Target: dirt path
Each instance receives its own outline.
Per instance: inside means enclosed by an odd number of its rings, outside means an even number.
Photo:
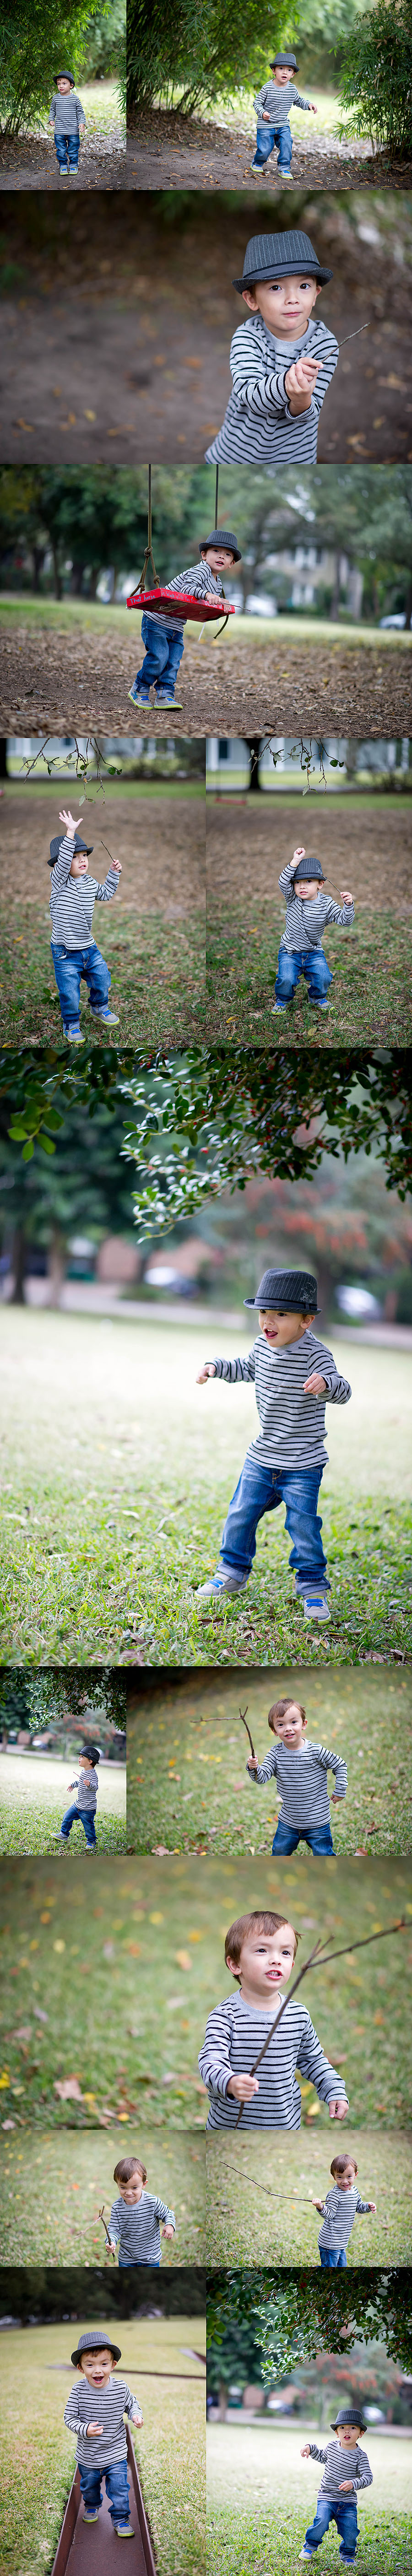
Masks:
[[[198,913],[204,899],[205,863],[204,803],[201,797],[186,798],[140,797],[137,782],[134,795],[110,792],[105,801],[92,784],[92,801],[83,802],[82,809],[87,825],[86,839],[93,845],[93,873],[103,882],[110,863],[106,846],[121,862],[122,874],[116,916],[121,921],[121,906],[161,914],[171,923]],[[56,785],[55,803],[29,780],[24,787],[9,782],[0,806],[1,894],[9,912],[18,913],[21,903],[29,905],[34,917],[33,927],[44,935],[44,920],[48,920],[49,880],[47,864],[50,837],[59,830],[59,815],[66,792],[61,782]]]
[[[183,117],[177,112],[154,111],[138,120],[135,131],[129,130],[127,141],[127,185],[137,188],[192,187],[248,188],[258,195],[263,185],[265,192],[282,188],[275,150],[261,175],[251,173],[250,165],[256,143],[256,121],[228,123],[227,127]],[[407,187],[412,184],[412,164],[399,168],[376,160],[370,142],[340,144],[333,135],[318,133],[313,122],[307,135],[293,137],[292,173],[295,188],[308,185],[312,188]]]
[[[54,143],[45,143],[42,136],[27,138],[21,143],[0,142],[0,190],[5,192],[38,189],[54,191],[62,196],[66,185],[69,194],[96,189],[120,189],[126,185],[126,145],[118,126],[109,131],[103,129],[101,135],[97,133],[81,146],[78,173],[66,181],[60,181]]]
[[[257,731],[294,735],[295,729],[322,738],[325,733],[360,738],[405,737],[412,732],[412,660],[409,645],[385,644],[379,635],[373,647],[355,641],[320,645],[315,629],[313,644],[282,640],[281,619],[279,640],[262,643],[254,630],[249,644],[245,634],[225,636],[214,649],[207,637],[197,646],[189,629],[179,690],[183,708],[173,716],[173,734],[244,734]],[[26,624],[23,617],[0,641],[0,730],[5,734],[81,732],[136,734],[136,712],[126,695],[142,652],[137,626],[129,642],[108,627],[95,636],[74,624],[70,634]],[[170,737],[171,713],[152,707],[138,710],[141,735]]]
[[[243,213],[235,194],[222,226],[218,201],[198,193],[184,223],[165,224],[163,208],[149,194],[134,200],[124,193],[96,195],[85,221],[80,184],[75,204],[59,203],[48,231],[42,216],[42,195],[35,196],[35,220],[25,201],[4,207],[5,248],[14,283],[2,306],[3,377],[0,457],[7,463],[55,462],[57,440],[60,462],[142,463],[200,461],[223,417],[231,387],[229,353],[232,330],[244,310],[230,283],[242,265],[247,229],[256,223],[256,195],[251,195]],[[322,194],[302,211],[302,197],[282,193],[281,212],[292,225],[310,216],[310,232],[319,255],[333,270],[333,280],[324,291],[323,316],[341,342],[367,322],[367,331],[344,348],[321,415],[318,445],[319,462],[412,460],[412,361],[409,307],[410,199],[406,198],[399,220],[399,261],[390,255],[389,283],[369,243],[355,236],[347,211]]]

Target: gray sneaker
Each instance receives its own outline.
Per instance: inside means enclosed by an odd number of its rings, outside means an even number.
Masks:
[[[246,1588],[248,1576],[238,1578],[224,1575],[212,1578],[197,1589],[196,1600],[210,1598],[218,1598],[222,1595],[236,1595]]]
[[[302,1600],[303,1611],[305,1618],[318,1622],[327,1622],[330,1617],[330,1609],[328,1595],[323,1589],[321,1585],[307,1587],[303,1595],[298,1593],[298,1599]]]
[[[119,1025],[119,1015],[115,1013],[107,1007],[103,1006],[100,1008],[90,1004],[91,1015],[98,1018],[106,1024],[115,1025]]]

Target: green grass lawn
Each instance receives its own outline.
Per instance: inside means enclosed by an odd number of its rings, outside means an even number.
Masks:
[[[387,652],[412,650],[412,632],[404,629],[381,629],[373,623],[336,621],[303,613],[268,617],[238,613],[226,631],[226,643],[236,634],[252,642],[276,641],[280,643],[301,640],[319,645],[374,646],[382,655]],[[65,598],[59,601],[44,596],[23,593],[15,594],[3,592],[0,598],[0,630],[3,621],[5,631],[17,624],[44,625],[61,633],[78,628],[108,633],[109,638],[115,631],[130,639],[132,625],[135,641],[140,635],[140,613],[131,612],[122,604],[106,606],[99,602]],[[195,645],[199,630],[194,620],[190,625],[185,648]]]
[[[115,1046],[137,1048],[160,1044],[164,1038],[178,1048],[189,1036],[198,1041],[204,1032],[205,994],[205,924],[201,913],[183,922],[168,923],[161,915],[140,913],[123,901],[120,923],[105,910],[103,952],[111,973],[110,1007],[118,1014],[118,1027],[109,1030],[93,1021],[93,1046],[99,1048],[111,1041]],[[49,924],[41,931],[33,921],[33,904],[20,903],[18,939],[13,933],[9,913],[0,907],[0,938],[2,962],[0,989],[0,1041],[4,1044],[66,1045],[50,950]],[[81,981],[80,1021],[85,1042],[90,1043],[90,1016],[87,985]]]
[[[262,1522],[247,1594],[224,1605],[197,1604],[196,1588],[214,1568],[227,1504],[257,1422],[252,1387],[195,1383],[205,1353],[247,1350],[249,1337],[209,1322],[120,1319],[10,1307],[3,1310],[0,1367],[3,1487],[0,1529],[0,1648],[11,1664],[132,1659],[136,1640],[155,1663],[239,1664],[356,1662],[364,1653],[404,1654],[411,1642],[410,1367],[403,1351],[364,1345],[333,1333],[334,1354],[353,1388],[352,1401],[343,1409],[328,1407],[327,1436],[329,1460],[320,1504],[332,1586],[330,1623],[318,1631],[304,1625],[289,1572],[282,1510]]]
[[[286,1015],[272,1017],[279,942],[270,924],[268,903],[253,905],[257,937],[250,938],[250,904],[243,907],[240,895],[236,920],[231,909],[214,911],[207,933],[207,977],[208,1025],[212,1041],[227,1041],[229,1027],[231,1039],[284,1045],[287,1025],[287,1045],[335,1045],[341,1040],[354,1045],[370,1042],[410,1044],[412,1035],[409,923],[384,910],[374,914],[358,908],[355,929],[338,943],[336,933],[325,931],[322,944],[334,980],[328,991],[329,1014],[321,1014],[310,1005],[305,979],[300,979],[293,1008]]]
[[[293,2425],[244,2424],[240,2415],[232,2424],[209,2426],[207,2438],[208,2520],[209,2567],[213,2576],[255,2576],[290,2576],[298,2565],[306,2527],[313,2520],[320,2473],[315,2462],[300,2460],[301,2445],[308,2439],[320,2440],[317,2428],[302,2417]],[[356,2564],[359,2576],[409,2576],[412,2565],[412,2523],[410,2507],[410,2437],[384,2434],[368,2429],[365,2443],[374,2481],[372,2488],[360,2494],[358,2505],[359,2536]],[[334,2576],[339,2567],[339,2547],[336,2525],[331,2524],[318,2561],[324,2576]]]
[[[55,1757],[7,1752],[0,1756],[0,1854],[15,1853],[47,1855],[53,1851],[63,1815],[69,1806],[75,1802],[76,1793],[70,1796],[69,1779],[79,1776],[75,1758],[64,1762]],[[96,1836],[100,1852],[124,1851],[126,1847],[126,1771],[120,1764],[100,1767],[96,1825]],[[68,1848],[70,1857],[85,1845],[83,1826],[73,1825]]]
[[[397,1861],[372,1861],[364,1874],[355,1861],[341,1862],[338,1883],[313,1862],[281,1863],[278,1873],[263,1857],[209,1862],[206,1872],[198,1869],[198,1860],[175,1856],[165,1864],[155,1858],[117,1862],[114,1887],[112,1862],[102,1859],[91,1889],[81,1862],[74,1864],[67,1884],[66,1862],[3,1864],[0,1921],[3,1925],[3,2058],[1,2080],[5,2117],[24,2127],[94,2129],[102,2119],[124,2120],[125,2144],[143,2104],[152,2127],[205,2128],[208,2101],[198,2073],[197,2058],[209,2009],[231,1988],[224,1962],[224,1934],[237,1913],[282,1901],[302,1938],[301,1961],[321,1934],[342,1945],[394,1923],[404,1914],[412,1919],[410,1869]],[[352,1957],[310,1970],[304,1994],[326,2053],[345,2070],[353,2129],[367,2117],[370,2126],[399,2129],[410,2117],[408,1970],[412,1961],[410,1934],[395,1933]],[[303,2086],[303,2118],[313,2118],[313,2087]],[[318,2114],[327,2152],[331,2125],[324,2104]],[[56,2087],[74,2079],[80,2091],[62,2098]]]
[[[311,2117],[305,2135],[276,2138],[276,2169],[274,2165],[273,2139],[264,2133],[254,2137],[208,2135],[206,2166],[206,2260],[213,2266],[309,2264],[320,2270],[318,2239],[322,2218],[310,2205],[311,2195],[322,2197],[333,2186],[329,2168],[334,2145],[319,2134],[317,2097],[312,2094],[309,2106]],[[412,2249],[412,2141],[401,2132],[353,2131],[349,2120],[345,2124],[344,2149],[355,2157],[358,2167],[358,2188],[362,2199],[377,2201],[377,2216],[355,2219],[347,2251],[347,2267],[410,2265]]]
[[[204,2319],[179,2318],[131,2321],[122,2327],[122,2369],[142,2403],[145,2427],[132,2433],[153,2539],[159,2576],[204,2576],[204,2393],[202,2368],[184,2350],[185,2344],[204,2348]],[[75,2375],[69,2357],[82,2325],[90,2322],[85,2295],[85,2317],[69,2323],[10,2332],[2,2337],[3,2391],[2,2504],[2,2568],[14,2576],[49,2576],[75,2465],[75,2442],[63,2424],[64,2407]],[[144,2376],[146,2372],[177,2372],[178,2378]],[[199,2385],[193,2379],[198,2369]]]
[[[259,1760],[263,1761],[275,1742],[267,1726],[268,1708],[277,1698],[296,1697],[306,1706],[308,1736],[343,1754],[348,1766],[347,1799],[331,1810],[333,1842],[337,1856],[366,1850],[368,1855],[412,1850],[412,1809],[409,1770],[409,1734],[412,1686],[410,1673],[342,1667],[319,1682],[312,1670],[276,1670],[217,1675],[195,1673],[176,1688],[173,1681],[156,1696],[129,1696],[127,1722],[127,1847],[137,1852],[150,1851],[161,1841],[167,1849],[191,1851],[201,1844],[214,1853],[270,1852],[280,1809],[274,1782],[263,1789],[249,1785],[246,1772],[248,1742],[238,1714],[248,1704],[248,1721]],[[308,1859],[307,1846],[299,1845],[300,1857]],[[330,1796],[334,1785],[331,1772],[328,1776]]]
[[[147,2189],[160,2195],[176,2213],[176,2236],[160,2243],[162,2264],[175,2267],[204,2261],[204,2213],[205,2191],[204,2145],[199,2133],[175,2136],[172,2130],[160,2143],[158,2131],[149,2129],[140,2117],[134,2136],[125,2125],[82,2135],[66,2131],[58,2138],[54,2130],[11,2136],[0,2135],[1,2212],[0,2225],[0,2265],[106,2265],[105,2230],[98,2214],[102,2205],[107,2226],[112,2202],[118,2196],[113,2171],[122,2154],[137,2153],[147,2166]]]

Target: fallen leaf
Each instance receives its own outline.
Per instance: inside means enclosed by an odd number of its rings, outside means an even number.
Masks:
[[[192,1961],[187,1951],[183,1950],[178,1950],[174,1955],[176,1961],[182,1969],[182,1970],[191,1972],[192,1967]]]
[[[55,2080],[53,2088],[60,2100],[75,2100],[82,2101],[83,2097],[79,2083],[76,2076],[72,2076],[61,2081]]]

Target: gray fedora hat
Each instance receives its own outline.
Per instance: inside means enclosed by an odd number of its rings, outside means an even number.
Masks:
[[[54,866],[56,861],[65,835],[61,832],[60,836],[55,836],[50,843],[50,862],[47,863]],[[74,848],[82,853],[88,855],[92,854],[94,845],[86,845],[80,834],[76,832],[74,838]]]
[[[270,68],[289,68],[292,70],[297,70],[297,59],[293,52],[284,53],[280,52],[270,62]]]
[[[57,74],[53,73],[54,80],[57,81],[62,78],[69,81],[72,86],[75,86],[75,79],[73,73],[67,69],[61,69]]]
[[[220,547],[232,553],[236,561],[241,560],[241,553],[237,546],[237,540],[233,532],[219,528],[212,531],[209,535],[199,542],[199,552],[201,553],[211,546]]]
[[[305,273],[319,284],[327,282],[333,275],[333,270],[321,267],[309,237],[301,230],[281,232],[252,237],[246,247],[242,277],[231,281],[240,294],[246,288],[262,282],[278,281],[286,276]]]
[[[309,854],[305,853],[304,859],[300,861],[294,871],[293,882],[295,886],[300,880],[309,881],[315,878],[320,882],[325,882],[323,869],[319,860]]]
[[[353,2409],[340,2409],[336,2418],[332,2424],[331,2429],[341,2428],[345,2426],[354,2428],[356,2427],[362,2430],[366,2429],[364,2414],[363,2410]]]
[[[121,2357],[121,2349],[113,2342],[111,2333],[100,2329],[91,2329],[80,2336],[76,2350],[71,2353],[71,2360],[73,2364],[77,2363],[85,2351],[97,2351],[104,2348],[110,2349],[113,2355],[114,2360],[118,2361]]]
[[[302,1271],[291,1271],[267,1270],[264,1274],[255,1296],[244,1299],[244,1305],[249,1308],[266,1309],[272,1308],[280,1312],[285,1311],[318,1312],[317,1297],[317,1280],[313,1275]]]

